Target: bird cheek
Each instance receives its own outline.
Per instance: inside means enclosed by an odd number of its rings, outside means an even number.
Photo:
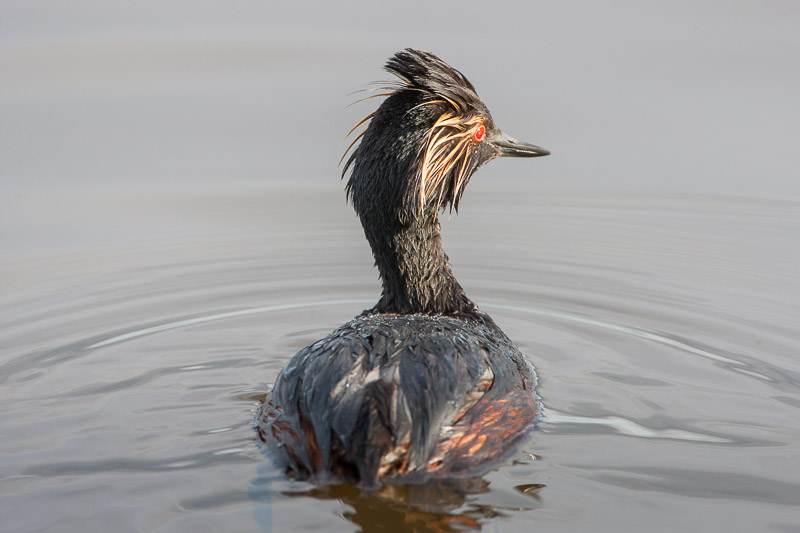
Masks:
[[[477,148],[474,156],[475,158],[476,168],[485,164],[486,163],[499,156],[497,152],[494,147],[487,143],[481,143]]]

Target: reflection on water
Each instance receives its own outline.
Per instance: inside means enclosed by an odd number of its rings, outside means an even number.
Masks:
[[[257,523],[262,530],[269,531],[273,528],[274,495],[307,502],[309,497],[319,501],[331,501],[343,505],[341,516],[364,531],[450,531],[481,530],[484,525],[497,518],[509,518],[514,512],[533,511],[541,507],[540,492],[546,485],[532,483],[513,486],[513,491],[491,488],[491,484],[483,478],[473,478],[430,482],[423,485],[386,485],[373,492],[365,492],[353,485],[331,485],[313,486],[300,482],[293,486],[276,478],[273,470],[255,480],[251,487],[250,498],[255,502],[254,515]]]
[[[674,530],[784,530],[800,521],[800,484],[797,480],[800,394],[800,353],[797,231],[800,213],[795,202],[705,198],[548,195],[516,187],[504,193],[476,185],[466,196],[463,215],[444,222],[445,247],[468,294],[499,323],[537,368],[545,408],[541,424],[522,455],[481,479],[418,487],[390,486],[369,495],[349,486],[318,487],[285,479],[259,452],[251,427],[253,414],[266,389],[290,356],[375,302],[379,291],[367,245],[340,192],[268,190],[204,196],[128,199],[122,211],[109,197],[71,211],[75,235],[92,237],[67,248],[34,249],[21,235],[48,220],[32,220],[24,198],[8,219],[19,240],[10,239],[2,268],[0,381],[7,406],[0,415],[5,434],[0,463],[4,526],[11,530],[323,530],[328,531],[383,530],[584,530],[602,523],[631,532],[653,522]],[[107,235],[95,224],[103,210],[115,210],[115,231]],[[302,204],[309,213],[300,219],[293,206]],[[137,215],[144,204],[150,207],[147,218]]]
[[[501,510],[492,505],[467,504],[467,495],[478,495],[489,491],[489,484],[481,479],[467,479],[445,483],[441,482],[418,486],[385,486],[373,493],[366,493],[351,485],[328,486],[290,494],[295,496],[337,500],[349,507],[343,514],[346,519],[367,531],[385,523],[387,531],[406,531],[418,528],[435,531],[455,531],[467,529],[480,529],[480,525],[488,518],[493,518],[502,514]]]

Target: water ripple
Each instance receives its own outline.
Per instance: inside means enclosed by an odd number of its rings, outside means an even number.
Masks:
[[[315,307],[357,304],[365,305],[370,301],[364,300],[344,300],[317,302],[295,303],[250,308],[196,317],[189,319],[184,319],[132,331],[109,338],[89,345],[86,349],[94,349],[157,333],[174,329],[206,323],[266,313]]]
[[[734,443],[735,441],[723,437],[671,428],[667,429],[656,429],[646,427],[631,420],[615,416],[585,417],[570,415],[543,408],[541,422],[552,424],[571,424],[606,427],[612,429],[621,434],[635,437],[678,440],[693,442],[722,443]]]

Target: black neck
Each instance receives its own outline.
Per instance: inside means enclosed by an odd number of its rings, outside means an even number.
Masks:
[[[373,312],[407,314],[415,313],[482,316],[475,305],[468,299],[453,274],[441,244],[440,226],[437,216],[438,205],[426,200],[423,210],[419,203],[419,184],[415,177],[420,175],[423,150],[431,129],[442,112],[435,106],[421,105],[425,100],[422,92],[410,89],[395,91],[378,109],[345,167],[345,173],[352,163],[352,171],[347,186],[347,193],[360,219],[380,273],[383,289],[381,298],[374,308]]]
[[[435,215],[423,217],[406,224],[396,223],[389,226],[384,225],[374,226],[362,218],[366,236],[371,246],[382,281],[383,289],[381,298],[373,310],[382,313],[415,313],[461,315],[478,315],[477,307],[467,297],[453,274],[441,244],[440,224]]]

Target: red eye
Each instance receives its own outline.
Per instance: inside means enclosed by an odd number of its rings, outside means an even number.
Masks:
[[[480,124],[475,130],[473,134],[473,137],[476,142],[480,142],[484,140],[486,130],[484,125]]]

